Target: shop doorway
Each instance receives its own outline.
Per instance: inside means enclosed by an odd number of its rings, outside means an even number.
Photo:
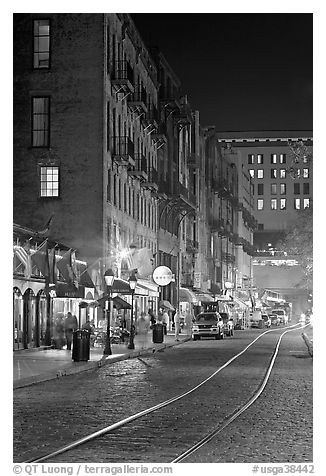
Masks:
[[[14,287],[13,292],[13,350],[18,350],[24,348],[23,337],[23,298],[20,290],[16,287]]]
[[[36,337],[36,346],[43,346],[47,345],[47,337],[46,333],[47,327],[47,298],[44,290],[40,290],[37,296],[38,300],[37,313],[37,317],[36,324],[37,322]]]
[[[29,288],[25,292],[23,298],[23,345],[25,349],[37,346],[36,345],[36,312],[37,306],[36,297],[34,294],[33,290]]]

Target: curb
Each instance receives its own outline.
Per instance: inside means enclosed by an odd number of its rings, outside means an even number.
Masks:
[[[308,349],[309,354],[312,358],[313,356],[313,344],[312,339],[311,341],[306,333],[301,333],[302,337]]]
[[[192,339],[190,336],[182,339],[179,342],[163,343],[156,347],[153,346],[148,348],[132,351],[128,353],[115,356],[111,356],[103,357],[98,360],[90,362],[76,362],[71,364],[72,366],[43,374],[33,376],[22,379],[13,383],[13,390],[33,385],[47,381],[57,379],[71,375],[91,370],[95,370],[104,366],[112,364],[121,361],[136,358],[140,356],[150,355],[181,344]]]

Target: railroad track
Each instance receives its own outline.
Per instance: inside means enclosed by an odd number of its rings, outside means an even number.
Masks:
[[[115,455],[116,461],[133,461],[138,449],[137,462],[144,462],[144,446],[146,450],[146,456],[152,458],[147,462],[158,461],[153,456],[158,449],[150,451],[151,438],[146,438],[146,424],[150,427],[152,432],[156,430],[159,436],[165,435],[162,441],[172,442],[172,454],[171,447],[165,456],[171,463],[187,462],[187,458],[220,434],[255,402],[263,392],[269,380],[284,334],[303,329],[297,325],[287,327],[268,330],[260,334],[240,351],[198,384],[184,392],[114,423],[68,444],[48,454],[31,459],[25,463],[56,462],[64,462],[64,457],[69,461],[79,461],[88,451],[91,456],[96,451],[101,451],[104,462],[112,462],[112,451],[110,452],[112,441],[124,443],[120,453]],[[218,420],[211,422],[215,415],[206,415],[201,428],[197,431],[198,422],[190,422],[189,440],[193,441],[181,442],[174,432],[176,426],[184,431],[185,424],[189,417],[185,409],[201,403],[204,394],[209,408],[216,400],[216,391],[223,380],[223,370],[237,362],[245,367],[246,363],[244,359],[252,352],[256,352],[258,346],[266,348],[266,345],[270,348],[263,371],[258,373],[256,377],[255,390],[249,395],[244,391],[243,399],[228,409],[227,416],[223,412],[224,404],[215,405]],[[143,427],[136,422],[143,421]],[[261,345],[266,339],[269,343]],[[178,449],[186,446],[184,450],[180,451]],[[198,437],[198,432],[205,435]],[[143,442],[141,449],[138,442]],[[178,420],[177,426],[173,421]],[[173,448],[173,441],[177,443]],[[93,460],[90,455],[89,461]],[[99,461],[98,456],[95,461]]]

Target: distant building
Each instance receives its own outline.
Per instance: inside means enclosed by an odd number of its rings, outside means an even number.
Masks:
[[[218,132],[218,136],[221,147],[239,152],[242,165],[251,176],[253,186],[254,206],[254,215],[258,222],[258,228],[254,234],[254,244],[257,249],[267,251],[269,247],[274,247],[279,239],[294,221],[298,210],[310,207],[312,203],[313,191],[313,176],[312,163],[308,156],[312,154],[312,146],[313,140],[311,131],[262,131],[258,132],[251,131],[247,132]],[[307,151],[307,157],[298,165],[295,155],[288,143],[292,142],[295,144],[302,141]]]
[[[254,268],[254,285],[282,294],[286,299],[292,299],[294,294],[299,304],[294,308],[298,311],[304,307],[304,296],[309,293],[299,288],[302,277],[302,271],[296,262],[292,262],[295,257],[285,257],[277,248],[279,242],[296,220],[297,212],[301,210],[312,206],[313,192],[313,177],[312,158],[313,144],[312,131],[249,131],[247,132],[218,132],[219,142],[224,151],[232,151],[239,155],[241,166],[251,178],[254,201],[254,215],[258,223],[257,228],[254,232],[253,242],[255,250]]]

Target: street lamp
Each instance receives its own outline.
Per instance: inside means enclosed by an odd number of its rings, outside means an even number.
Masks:
[[[129,284],[131,291],[132,298],[131,311],[131,316],[130,335],[130,339],[128,347],[128,349],[133,349],[135,348],[134,343],[134,334],[133,315],[133,310],[134,294],[137,282],[137,278],[134,273],[133,271],[129,278]]]
[[[110,312],[111,300],[112,288],[114,281],[115,278],[113,270],[110,268],[105,272],[104,277],[107,288],[108,294],[108,301],[105,302],[106,315],[107,319],[107,328],[105,346],[103,353],[103,355],[111,355],[112,353],[111,347],[110,332]]]

